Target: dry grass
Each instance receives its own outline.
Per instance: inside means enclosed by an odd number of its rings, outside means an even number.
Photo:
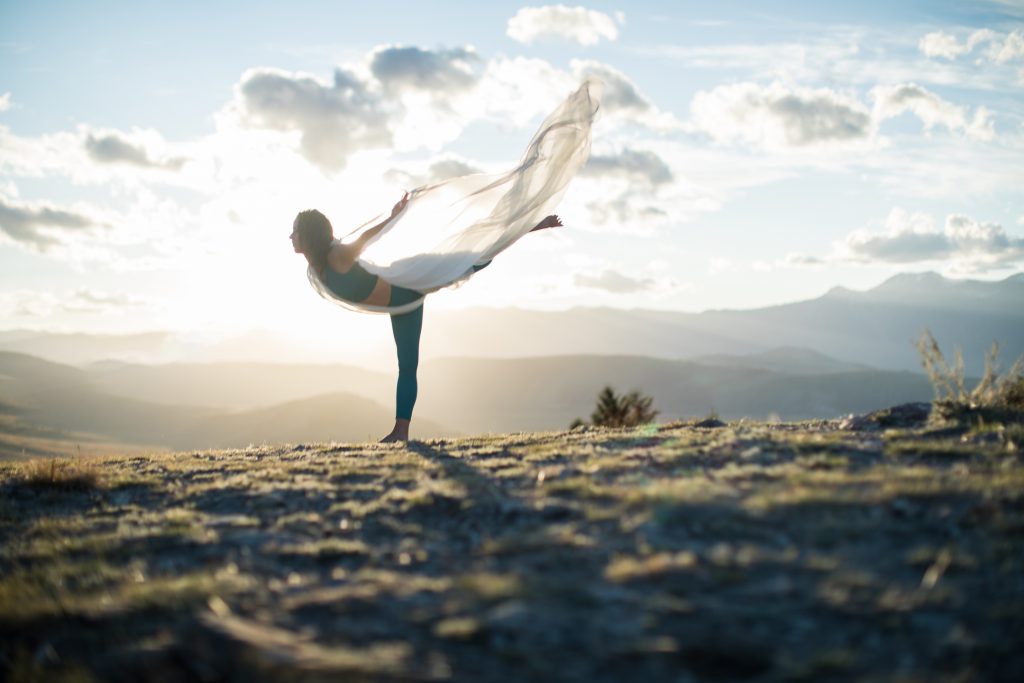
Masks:
[[[28,465],[0,464],[0,680],[57,680],[72,665],[98,680],[157,681],[528,681],[607,683],[615,681],[893,681],[893,662],[901,663],[901,681],[1019,680],[1024,662],[1018,640],[1024,624],[1024,505],[1024,423],[986,431],[922,425],[878,432],[839,428],[839,423],[734,423],[712,428],[679,422],[648,428],[480,436],[388,446],[338,443],[86,459],[100,473],[101,492],[69,493],[29,488]],[[45,483],[60,477],[75,460],[31,464]]]
[[[916,344],[921,356],[923,367],[935,391],[935,404],[962,405],[969,408],[1008,408],[1017,410],[1024,409],[1024,356],[1017,359],[1006,373],[1000,374],[998,368],[999,345],[995,341],[985,359],[985,371],[975,387],[968,389],[966,385],[962,352],[958,348],[955,352],[952,364],[947,361],[936,340],[929,330],[924,330]]]
[[[66,490],[86,490],[98,488],[100,484],[100,474],[96,466],[90,463],[77,460],[58,458],[42,458],[29,461],[21,466],[20,484],[35,488]]]

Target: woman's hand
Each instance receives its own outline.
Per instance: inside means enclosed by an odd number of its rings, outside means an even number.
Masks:
[[[351,243],[354,250],[354,254],[353,259],[358,258],[368,243],[372,239],[384,229],[406,206],[410,198],[410,194],[407,190],[399,202],[394,205],[390,217],[362,233]]]
[[[393,218],[399,214],[403,210],[407,204],[410,196],[407,190],[399,202],[395,204],[391,213],[391,218]]]

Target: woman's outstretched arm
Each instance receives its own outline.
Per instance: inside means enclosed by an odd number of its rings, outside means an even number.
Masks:
[[[373,239],[376,235],[404,209],[409,200],[409,193],[406,191],[402,198],[393,208],[389,218],[362,233],[351,245],[354,250],[354,254],[353,258],[357,258],[366,246],[369,241]]]

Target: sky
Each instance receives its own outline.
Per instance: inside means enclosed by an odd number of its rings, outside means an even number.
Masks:
[[[341,234],[390,209],[405,189],[455,174],[512,169],[540,121],[588,75],[606,83],[589,164],[573,182],[558,211],[566,227],[526,236],[463,287],[431,295],[431,308],[514,307],[544,309],[601,306],[689,311],[759,307],[816,297],[835,286],[866,290],[896,273],[932,270],[957,278],[1004,279],[1024,263],[1024,1],[749,2],[596,2],[581,6],[486,2],[111,2],[0,2],[0,328],[119,333],[158,330],[217,337],[256,329],[306,339],[371,338],[383,320],[334,307],[314,294],[288,238],[296,211],[319,207]]]

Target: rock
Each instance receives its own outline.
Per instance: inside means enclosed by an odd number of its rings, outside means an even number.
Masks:
[[[858,416],[850,415],[843,419],[839,425],[840,429],[852,431],[876,431],[891,428],[913,428],[922,426],[928,421],[933,406],[929,403],[916,402],[903,404]]]
[[[694,424],[693,426],[699,428],[718,428],[725,427],[726,423],[716,418],[706,418]]]

